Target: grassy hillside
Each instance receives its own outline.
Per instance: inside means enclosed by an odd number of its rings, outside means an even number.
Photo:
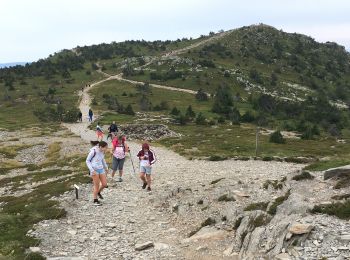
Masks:
[[[185,39],[174,41],[134,41],[78,47],[72,50],[64,50],[49,57],[26,66],[0,70],[0,94],[4,97],[1,102],[0,127],[9,129],[36,124],[56,124],[61,121],[74,120],[79,91],[82,86],[105,77],[96,71],[100,69],[112,75],[122,73],[125,77],[145,82],[151,82],[194,90],[201,89],[209,94],[207,101],[199,101],[194,95],[172,91],[142,87],[110,80],[91,91],[94,98],[94,109],[109,113],[105,116],[105,122],[116,116],[123,122],[130,122],[135,120],[130,111],[168,118],[172,117],[171,127],[191,138],[187,143],[193,145],[191,131],[197,132],[199,128],[208,129],[207,135],[219,136],[222,129],[217,125],[224,122],[223,126],[237,125],[236,131],[248,128],[251,133],[255,132],[256,125],[276,130],[297,131],[303,140],[297,142],[310,145],[310,149],[303,149],[293,140],[287,142],[293,146],[273,146],[267,154],[302,155],[329,155],[324,152],[317,152],[314,146],[318,142],[325,142],[326,147],[337,146],[336,139],[348,140],[349,111],[346,105],[349,100],[350,57],[344,48],[334,43],[321,44],[306,36],[297,34],[288,34],[266,25],[260,25],[241,28],[217,35],[213,34],[196,39]],[[252,148],[247,152],[221,152],[229,156],[240,154],[244,155],[251,154]],[[188,116],[187,109],[190,104],[195,112],[195,116]],[[207,39],[212,40],[200,45],[193,45]],[[188,46],[194,46],[186,51],[177,51]],[[277,152],[279,147],[286,153]],[[179,112],[172,113],[175,106]],[[173,145],[173,140],[164,143]],[[246,140],[248,145],[252,140]]]

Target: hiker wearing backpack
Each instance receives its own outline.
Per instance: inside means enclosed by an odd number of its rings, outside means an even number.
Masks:
[[[97,140],[101,141],[103,140],[103,136],[104,134],[102,128],[99,124],[99,123],[98,121],[96,128]]]
[[[98,198],[103,199],[103,197],[101,193],[104,188],[107,187],[107,181],[106,174],[108,171],[108,167],[104,157],[106,152],[108,149],[108,144],[102,140],[98,145],[91,148],[86,160],[87,167],[89,168],[90,174],[93,181],[93,196],[94,202],[93,200],[94,205],[98,206],[102,205]],[[91,142],[92,145],[97,144],[92,142]]]
[[[127,144],[126,145],[126,140],[125,136],[120,136],[119,138],[115,136],[112,141],[112,152],[113,156],[112,163],[112,178],[114,178],[114,176],[117,170],[119,170],[119,175],[118,182],[122,182],[123,170],[126,154],[129,150],[129,148]]]
[[[114,135],[115,137],[117,132],[118,132],[118,128],[114,120],[111,125],[110,125],[108,129],[109,133],[107,137],[107,141],[108,140],[109,136],[112,140]]]
[[[145,143],[142,145],[142,149],[138,152],[137,157],[139,158],[140,162],[140,178],[143,182],[142,190],[143,188],[144,190],[147,186],[147,191],[151,191],[151,179],[152,165],[156,162],[156,158],[155,154],[150,148],[149,144]]]
[[[93,118],[93,111],[90,109],[89,108],[88,114],[89,118],[89,122],[92,122]]]

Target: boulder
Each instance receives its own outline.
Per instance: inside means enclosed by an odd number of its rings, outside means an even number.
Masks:
[[[41,251],[40,247],[31,247],[29,248],[30,252],[35,253],[37,253]]]
[[[347,165],[345,166],[334,168],[329,169],[324,172],[324,180],[326,180],[332,178],[350,177],[350,165]]]
[[[298,224],[294,224],[289,228],[289,232],[293,234],[298,235],[307,234],[311,232],[311,231],[314,227],[312,225],[308,224],[300,224],[296,223]]]

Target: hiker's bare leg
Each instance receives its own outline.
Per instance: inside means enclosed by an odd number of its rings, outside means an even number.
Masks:
[[[149,188],[151,187],[151,175],[150,174],[146,174],[146,181]]]
[[[97,195],[99,191],[100,185],[100,180],[99,175],[95,174],[94,174],[90,177],[92,177],[93,183],[93,198],[96,199],[97,199]]]
[[[140,179],[144,182],[142,183],[146,183],[147,182],[145,177],[145,173],[142,173],[141,171],[140,175]]]
[[[123,175],[123,170],[119,170],[119,177],[122,177]]]
[[[101,187],[100,185],[99,192],[101,192],[106,186],[107,188],[107,181],[106,174],[100,174],[99,177],[100,183],[101,181]]]

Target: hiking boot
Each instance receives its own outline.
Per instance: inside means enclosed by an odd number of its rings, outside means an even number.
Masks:
[[[118,182],[122,182],[123,180],[120,176],[117,181]]]
[[[147,190],[147,192],[150,192],[151,191],[151,187],[148,187]]]
[[[100,199],[104,199],[100,192],[99,191],[98,196]]]
[[[94,204],[96,206],[101,206],[102,205],[100,201],[98,199],[94,199],[93,205]]]
[[[145,189],[147,187],[147,183],[144,183],[142,187],[142,189]]]

